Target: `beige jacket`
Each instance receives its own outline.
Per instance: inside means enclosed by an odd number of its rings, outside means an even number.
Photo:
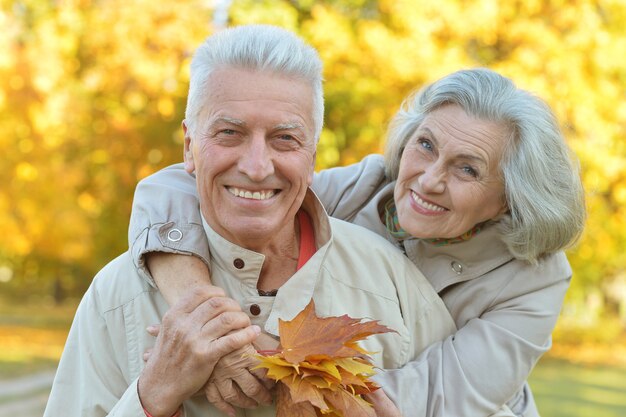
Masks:
[[[456,328],[443,302],[416,267],[384,239],[363,228],[328,217],[314,194],[309,190],[302,207],[311,215],[315,232],[317,253],[281,287],[276,297],[261,297],[255,289],[265,256],[228,242],[205,225],[211,244],[211,271],[214,282],[240,303],[253,322],[271,334],[278,335],[278,319],[290,320],[314,298],[318,315],[324,316],[348,314],[352,317],[378,320],[398,332],[372,336],[361,344],[365,349],[375,353],[371,356],[377,366],[389,369],[403,366],[428,346],[452,334]],[[158,322],[168,307],[158,291],[137,272],[128,252],[106,266],[94,280],[78,308],[53,385],[45,416],[73,417],[112,416],[131,416],[144,417],[137,394],[136,382],[143,368],[142,353],[154,345],[154,339],[147,334],[145,327]],[[191,417],[222,415],[201,397],[184,403],[185,415]],[[238,410],[238,416],[262,417],[275,415],[274,407],[261,407],[254,410]]]
[[[378,378],[397,405],[401,405],[407,416],[437,416],[441,417],[486,416],[506,402],[517,416],[538,416],[537,411],[526,380],[537,360],[552,345],[550,336],[558,316],[572,273],[564,253],[559,253],[542,259],[536,267],[513,258],[499,238],[496,225],[491,225],[469,242],[438,247],[416,239],[399,243],[389,235],[379,219],[378,207],[392,197],[394,184],[385,179],[382,156],[372,155],[355,165],[322,171],[315,177],[313,187],[330,215],[364,226],[387,238],[406,254],[422,271],[442,298],[453,317],[459,330],[452,336],[431,345],[414,361],[400,370],[386,372]],[[149,251],[167,251],[198,255],[209,263],[209,251],[201,225],[195,192],[195,182],[178,165],[159,172],[140,183],[136,192],[129,234],[134,261],[142,268],[142,254]],[[168,238],[168,232],[175,228],[184,231],[184,238],[174,242]]]

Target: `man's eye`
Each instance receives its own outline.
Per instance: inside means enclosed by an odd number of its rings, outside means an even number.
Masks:
[[[219,132],[222,134],[229,135],[233,135],[237,132],[235,130],[231,129],[224,129]]]
[[[279,135],[278,138],[285,141],[291,141],[295,140],[295,137],[291,135],[287,134],[281,134],[283,135]]]

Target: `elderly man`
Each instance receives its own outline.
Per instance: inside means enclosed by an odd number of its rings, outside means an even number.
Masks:
[[[212,257],[211,273],[215,287],[192,288],[170,310],[158,290],[139,274],[127,252],[110,263],[97,275],[78,309],[56,377],[45,416],[99,416],[110,415],[167,417],[183,413],[187,416],[222,415],[203,395],[195,395],[204,388],[219,360],[252,342],[262,329],[271,335],[278,336],[278,319],[290,320],[314,298],[318,316],[346,315],[376,319],[398,332],[370,337],[363,346],[374,353],[375,365],[389,369],[402,366],[427,346],[453,332],[455,327],[442,301],[412,263],[385,240],[364,229],[328,217],[310,188],[315,160],[315,147],[322,127],[323,103],[320,60],[316,52],[291,33],[271,26],[246,26],[224,31],[209,38],[197,51],[191,65],[191,77],[185,122],[185,169],[196,176],[200,205]],[[259,416],[276,414],[273,405],[258,407],[244,415]],[[146,327],[159,321],[163,324],[156,340],[146,332]],[[185,231],[172,230],[165,233],[172,240]],[[152,347],[152,353],[144,365],[143,353]]]

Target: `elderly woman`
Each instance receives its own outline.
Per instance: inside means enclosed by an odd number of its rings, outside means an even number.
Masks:
[[[321,171],[314,179],[313,188],[331,215],[369,228],[390,240],[423,271],[447,306],[459,329],[454,335],[428,347],[418,359],[401,369],[383,371],[376,379],[407,416],[487,416],[505,404],[518,416],[538,416],[526,379],[540,356],[550,348],[552,334],[572,273],[563,250],[574,243],[582,232],[585,216],[583,192],[577,169],[551,110],[540,99],[516,87],[510,80],[484,68],[456,72],[427,86],[405,101],[390,125],[385,156],[371,155],[355,165]],[[168,168],[140,182],[136,193],[130,233],[131,248],[140,268],[145,270],[144,255],[149,252],[192,253],[198,257],[152,254],[148,260],[151,272],[168,301],[174,301],[190,281],[208,280],[209,254],[195,195],[194,179],[179,168]],[[428,404],[420,404],[413,392],[428,390]],[[184,217],[170,218],[168,213],[185,213]]]

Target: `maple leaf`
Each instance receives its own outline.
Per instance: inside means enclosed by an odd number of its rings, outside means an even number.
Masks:
[[[361,322],[362,319],[354,319],[346,315],[335,317],[318,318],[315,312],[314,303],[312,299],[305,309],[290,321],[279,320],[279,327],[280,341],[285,359],[292,363],[298,363],[307,359],[312,360],[319,360],[332,357],[348,357],[359,356],[369,353],[358,347],[357,342],[373,334],[383,333],[393,331],[375,321]]]
[[[317,417],[317,413],[312,403],[306,401],[294,402],[290,395],[289,390],[284,384],[277,384],[277,404],[276,417]]]
[[[379,388],[368,378],[376,373],[367,352],[359,346],[358,342],[373,334],[387,333],[394,331],[376,321],[365,322],[346,316],[320,318],[316,315],[314,302],[312,301],[291,321],[279,321],[280,345],[275,355],[257,355],[260,361],[258,368],[267,368],[267,377],[277,381],[277,417],[297,416],[302,417],[376,417],[373,408],[361,395],[374,391]]]

